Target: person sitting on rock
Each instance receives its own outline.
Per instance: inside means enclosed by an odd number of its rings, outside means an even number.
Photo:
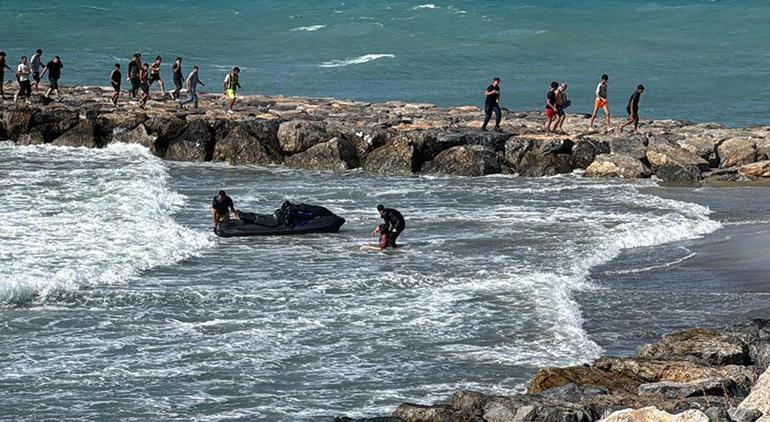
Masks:
[[[212,204],[212,222],[215,229],[220,221],[226,223],[230,221],[230,211],[232,211],[234,219],[237,219],[237,211],[234,206],[232,199],[228,196],[224,190],[220,190],[217,196],[214,197]]]
[[[398,210],[387,208],[380,204],[377,209],[384,221],[384,228],[386,233],[388,233],[388,246],[392,248],[397,248],[396,240],[405,227],[405,220],[402,214]],[[373,233],[373,236],[377,234],[378,227]]]

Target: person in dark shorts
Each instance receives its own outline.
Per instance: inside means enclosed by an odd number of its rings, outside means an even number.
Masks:
[[[234,206],[232,199],[228,196],[224,190],[220,190],[214,198],[212,202],[212,222],[214,227],[216,228],[219,222],[229,222],[230,218],[230,210],[237,220],[237,211]]]
[[[61,100],[62,96],[59,86],[59,80],[61,76],[61,71],[63,67],[63,64],[59,56],[55,56],[52,60],[47,63],[41,75],[41,77],[45,76],[46,72],[48,74],[49,84],[49,88],[45,96],[50,98],[52,93],[56,93],[58,99]]]
[[[547,135],[551,133],[555,128],[558,121],[558,108],[556,104],[558,95],[559,82],[553,81],[550,86],[550,90],[547,92],[546,101],[545,111],[546,120],[545,131]]]
[[[0,51],[0,96],[2,99],[6,99],[4,93],[4,89],[3,87],[5,79],[5,70],[13,70],[6,64],[6,54],[4,51]]]
[[[180,108],[186,109],[186,104],[193,103],[194,108],[198,108],[198,101],[197,88],[198,84],[205,86],[205,85],[199,78],[199,70],[198,66],[194,66],[192,70],[187,79],[188,89],[188,98],[180,102]]]
[[[172,98],[176,100],[180,98],[180,92],[183,86],[182,57],[177,57],[174,64],[172,67],[173,84],[174,82],[175,89],[172,93]]]
[[[501,114],[501,110],[499,105],[500,95],[500,83],[501,81],[499,77],[495,77],[493,80],[491,85],[485,90],[485,118],[481,130],[486,132],[487,126],[491,118],[493,111],[495,115],[495,130],[500,132]]]
[[[35,53],[30,60],[30,66],[34,83],[35,92],[37,92],[39,88],[39,83],[41,79],[42,57],[43,50],[37,49]]]
[[[156,56],[155,60],[151,66],[150,64],[149,73],[149,86],[151,86],[154,82],[158,82],[161,90],[161,94],[164,98],[166,94],[165,91],[165,84],[160,75],[160,70],[162,62],[162,56]]]
[[[133,60],[129,63],[128,70],[127,81],[129,81],[131,85],[130,94],[131,98],[136,98],[141,87],[140,75],[142,66],[141,59],[141,53],[134,53]]]
[[[634,127],[634,132],[638,134],[639,114],[638,116],[640,98],[645,89],[643,85],[640,84],[630,97],[627,107],[627,111],[629,116],[629,120],[619,127],[619,131],[622,133],[624,127],[625,127],[633,123]]]
[[[117,102],[120,95],[120,91],[121,87],[122,77],[120,69],[120,64],[116,63],[114,68],[110,76],[110,82],[113,89],[115,91],[111,99],[112,104],[117,107]]]
[[[384,221],[385,230],[389,235],[388,246],[392,248],[397,248],[396,241],[405,228],[405,220],[402,214],[398,210],[387,208],[380,204],[377,207],[378,212]],[[376,236],[379,227],[372,233]]]
[[[14,102],[16,102],[20,96],[25,97],[27,102],[29,102],[31,97],[32,90],[31,89],[31,83],[30,79],[31,75],[31,71],[28,63],[28,59],[26,56],[22,56],[16,70],[16,77],[19,85],[19,89],[17,93],[14,97]]]
[[[149,81],[149,74],[150,68],[148,63],[144,63],[140,70],[139,77],[140,85],[142,92],[139,101],[140,108],[144,108],[149,97],[149,92],[150,88]]]

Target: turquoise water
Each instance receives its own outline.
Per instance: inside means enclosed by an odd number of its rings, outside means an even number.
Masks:
[[[601,73],[610,73],[610,105],[613,113],[623,113],[629,94],[639,82],[649,88],[642,101],[643,116],[722,122],[732,125],[770,124],[767,98],[762,87],[770,61],[770,26],[770,2],[701,0],[677,1],[478,1],[474,2],[418,1],[226,1],[65,1],[20,2],[1,1],[4,19],[0,31],[0,47],[14,57],[31,53],[38,47],[64,58],[64,83],[106,84],[111,67],[117,60],[125,65],[135,49],[150,57],[161,53],[168,61],[164,77],[170,80],[170,62],[177,54],[187,58],[187,68],[196,63],[202,67],[202,79],[209,89],[218,89],[229,66],[238,65],[244,70],[242,81],[245,91],[277,94],[345,97],[373,101],[400,99],[449,105],[481,103],[481,92],[493,75],[503,77],[503,106],[519,110],[540,109],[550,80],[568,81],[573,102],[572,112],[590,112],[593,90]]]

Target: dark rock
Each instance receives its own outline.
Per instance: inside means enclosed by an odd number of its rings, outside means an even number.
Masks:
[[[641,384],[638,391],[640,396],[660,396],[666,399],[677,399],[702,396],[735,397],[747,397],[748,391],[736,384],[734,380],[730,379],[706,379],[685,383],[667,381],[663,381],[652,383]]]
[[[149,149],[154,155],[162,156],[163,151],[157,147],[156,143],[157,137],[149,135],[144,124],[141,123],[131,130],[115,129],[111,138],[111,142],[134,144],[139,144]],[[102,139],[97,137],[97,142]]]
[[[639,385],[644,381],[633,374],[623,373],[612,373],[593,367],[586,365],[561,368],[547,368],[539,370],[531,381],[527,391],[528,394],[534,394],[543,393],[553,388],[562,387],[572,384],[616,392],[621,392],[630,394],[635,393]]]
[[[646,178],[651,176],[651,170],[642,162],[630,156],[612,153],[614,154],[602,154],[597,156],[593,163],[586,168],[585,175],[589,177],[612,177],[635,178]]]
[[[183,120],[173,115],[161,115],[147,119],[144,123],[144,125],[148,134],[156,139],[155,143],[159,151],[165,151],[171,140],[179,136],[184,129],[187,123]]]
[[[571,140],[556,140],[539,142],[522,138],[513,138],[506,142],[505,153],[505,162],[512,170],[525,177],[539,177],[572,172],[574,168],[572,162],[571,152],[573,145]]]
[[[596,156],[603,154],[608,154],[610,151],[609,143],[605,141],[586,138],[575,141],[571,151],[572,159],[572,166],[575,168],[585,169],[594,161]]]
[[[364,164],[364,169],[368,172],[389,175],[408,175],[413,173],[419,171],[419,161],[416,159],[415,148],[409,141],[395,139],[376,149],[369,154]]]
[[[228,131],[226,137],[216,142],[213,155],[213,161],[226,161],[232,164],[249,164],[266,165],[282,163],[282,157],[277,137],[279,123],[275,121],[256,120],[249,122],[239,122],[233,129]]]
[[[28,132],[31,125],[33,114],[30,110],[5,110],[3,114],[3,124],[4,130],[8,138],[15,141],[23,134]]]
[[[64,133],[53,141],[53,145],[62,146],[94,148],[101,146],[97,142],[95,134],[95,127],[91,120],[83,119],[75,126]]]
[[[743,336],[744,340],[748,343],[751,363],[758,366],[760,370],[766,370],[770,364],[770,321],[765,319],[750,319],[750,320],[740,323],[730,328],[730,332]]]
[[[18,145],[26,146],[33,145],[41,145],[49,142],[46,138],[46,134],[39,128],[28,131],[19,135],[16,141]]]
[[[613,154],[628,156],[637,160],[642,161],[646,160],[647,154],[647,139],[639,135],[635,135],[630,137],[616,137],[609,139],[610,152]]]
[[[397,417],[383,417],[361,418],[351,418],[347,417],[337,416],[331,422],[406,422],[402,419]]]
[[[326,131],[322,123],[302,120],[292,120],[281,124],[278,131],[277,136],[282,150],[290,154],[304,151],[316,144],[328,141],[331,137]]]
[[[370,124],[360,125],[353,122],[338,120],[328,120],[326,123],[326,130],[329,137],[335,137],[351,141],[355,147],[359,163],[363,164],[371,151],[384,145],[389,140],[389,133],[379,125]]]
[[[125,142],[125,138],[119,140],[114,138],[124,133],[132,131],[147,120],[146,115],[138,113],[109,113],[98,115],[94,120],[96,135],[99,139],[99,144],[104,145],[113,142]]]
[[[50,142],[79,123],[79,112],[65,109],[58,108],[56,109],[45,109],[33,115],[31,126],[38,128],[45,134],[46,141]]]
[[[333,138],[332,140],[315,145],[302,152],[289,156],[285,158],[285,164],[290,167],[324,171],[344,171],[359,167],[358,159],[355,147],[351,141],[343,138]]]
[[[435,406],[427,406],[415,404],[406,403],[402,404],[394,411],[393,416],[401,419],[407,422],[437,422],[452,421],[453,414],[452,409],[448,406],[439,405]]]
[[[496,151],[501,151],[505,149],[506,142],[512,137],[512,134],[503,132],[448,132],[437,135],[437,143],[442,151],[451,147],[467,145],[478,145]]]
[[[729,415],[724,407],[719,407],[713,406],[715,407],[710,407],[703,412],[708,418],[710,422],[721,422],[730,421]]]
[[[506,142],[505,149],[505,163],[513,169],[517,169],[520,164],[522,159],[526,153],[535,149],[537,144],[533,140],[524,138],[514,137]]]
[[[727,412],[733,422],[753,422],[763,416],[763,414],[760,410],[753,409],[740,408],[730,407]]]
[[[747,365],[751,363],[751,357],[749,351],[749,345],[739,336],[728,333],[715,331],[707,329],[691,329],[679,331],[666,335],[658,342],[642,346],[638,354],[639,358],[665,360],[696,360],[712,365],[727,365],[731,364],[742,365]]]
[[[542,397],[570,402],[581,402],[591,397],[602,395],[611,394],[610,390],[605,388],[580,385],[574,383],[570,383],[562,386],[548,389],[538,394]]]
[[[165,152],[165,158],[170,160],[185,161],[210,161],[213,156],[215,145],[214,139],[204,119],[196,119],[189,122],[180,135],[169,141],[169,145]]]
[[[450,148],[438,154],[434,160],[425,164],[423,171],[427,173],[434,173],[464,176],[480,176],[490,174],[501,173],[501,164],[498,157],[494,150],[478,145],[467,145]]]
[[[697,155],[674,144],[666,140],[655,138],[649,142],[647,154],[647,159],[652,167],[654,173],[661,179],[668,182],[687,183],[694,183],[700,181],[702,172],[708,171],[709,165],[707,161]]]

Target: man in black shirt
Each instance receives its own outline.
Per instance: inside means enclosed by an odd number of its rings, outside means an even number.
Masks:
[[[111,74],[110,81],[111,85],[115,92],[111,99],[112,104],[117,107],[117,102],[120,95],[120,91],[121,87],[122,77],[120,69],[120,64],[116,63],[114,69]]]
[[[131,85],[130,94],[132,98],[136,97],[141,86],[140,75],[140,70],[142,65],[141,60],[141,53],[134,53],[134,59],[129,63],[128,70],[128,76],[127,80],[130,81]]]
[[[403,216],[399,211],[390,208],[386,208],[382,205],[378,205],[377,209],[385,223],[383,228],[385,232],[390,233],[388,241],[388,246],[392,248],[397,248],[396,240],[405,227],[405,221]],[[373,234],[378,233],[377,229]]]
[[[224,190],[220,190],[217,196],[214,197],[212,204],[212,221],[215,228],[220,221],[227,223],[229,222],[230,216],[229,212],[231,210],[237,220],[237,212],[234,206],[232,199],[228,196]]]
[[[49,88],[45,96],[50,98],[51,94],[55,91],[59,99],[61,99],[61,94],[58,82],[61,76],[61,69],[63,68],[63,64],[59,56],[55,56],[52,60],[48,62],[43,71],[41,75],[41,79],[48,72]]]
[[[483,131],[487,131],[487,125],[491,118],[493,111],[495,114],[495,130],[500,132],[501,110],[499,105],[500,93],[500,77],[495,77],[492,83],[485,92],[486,99],[485,102],[485,119],[481,129]]]
[[[638,116],[640,96],[645,90],[644,86],[640,84],[630,97],[627,107],[627,111],[629,115],[629,120],[620,126],[619,131],[622,133],[624,127],[633,123],[634,125],[634,132],[638,133],[639,114]]]

